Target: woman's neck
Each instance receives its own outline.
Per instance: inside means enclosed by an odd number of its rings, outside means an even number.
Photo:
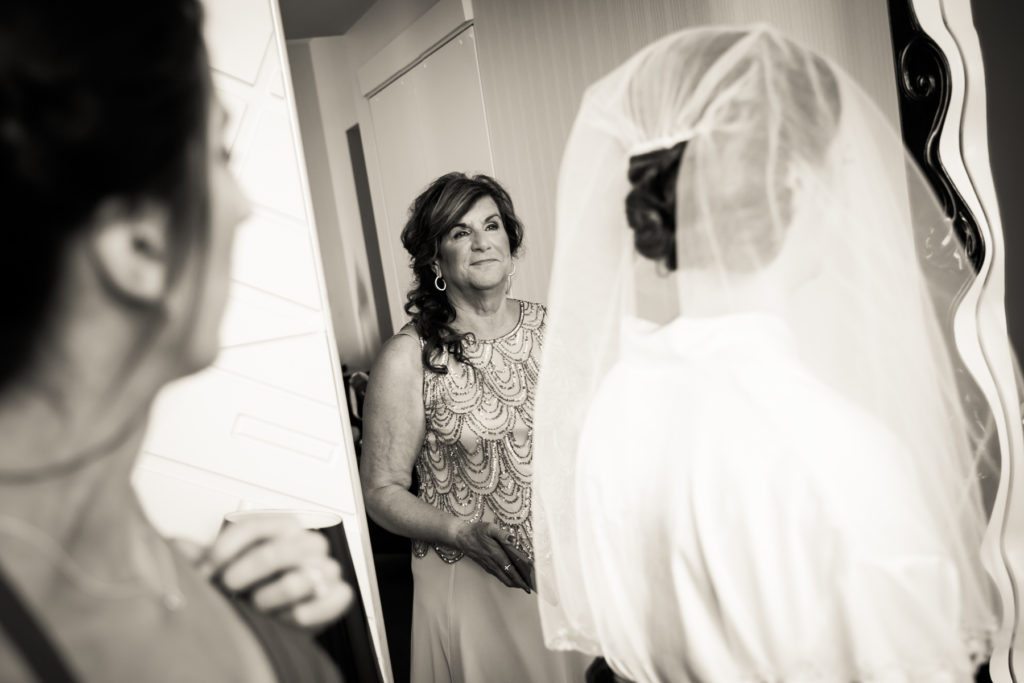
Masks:
[[[507,298],[505,292],[501,290],[466,293],[450,292],[449,299],[456,312],[455,328],[460,332],[469,332],[483,339],[498,337],[507,332],[518,321],[518,308],[515,301]]]
[[[143,532],[149,529],[131,485],[131,475],[145,429],[147,410],[119,411],[116,405],[90,424],[83,418],[96,415],[92,407],[65,395],[58,401],[34,389],[24,387],[14,395],[9,391],[0,402],[0,423],[4,452],[0,460],[0,523],[0,549],[6,549],[4,564],[25,584],[26,580],[43,587],[54,580],[61,567],[56,565],[71,558],[76,566],[96,576],[130,575],[125,558],[133,556]],[[45,547],[60,548],[66,557],[49,557]]]

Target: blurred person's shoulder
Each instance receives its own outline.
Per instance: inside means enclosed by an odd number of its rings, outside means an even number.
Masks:
[[[21,651],[15,648],[5,634],[0,637],[0,681],[7,683],[32,683],[37,680],[33,674]]]

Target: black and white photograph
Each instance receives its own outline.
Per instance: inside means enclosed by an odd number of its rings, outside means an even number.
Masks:
[[[5,239],[0,262],[0,678],[7,683],[1015,683],[1024,674],[1024,264],[1023,6],[1015,0],[149,0],[137,3],[0,0],[0,185]]]

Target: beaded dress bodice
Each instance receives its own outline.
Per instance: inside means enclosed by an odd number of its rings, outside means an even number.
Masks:
[[[425,411],[425,437],[415,465],[420,481],[418,497],[438,509],[470,522],[485,521],[494,523],[513,536],[515,546],[532,556],[531,489],[532,474],[533,406],[544,330],[545,310],[541,304],[520,301],[520,320],[510,332],[493,340],[466,340],[463,347],[468,364],[448,357],[446,375],[424,369],[423,392]],[[462,552],[440,544],[433,544],[436,553],[449,564],[461,560]],[[415,540],[412,546],[416,557],[424,557],[431,546],[427,542]]]

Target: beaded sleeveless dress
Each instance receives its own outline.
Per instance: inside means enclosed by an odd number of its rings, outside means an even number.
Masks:
[[[540,304],[519,301],[520,315],[514,328],[497,339],[464,342],[467,364],[448,357],[446,375],[424,370],[425,437],[415,465],[420,482],[418,497],[433,507],[470,522],[487,521],[496,524],[512,536],[517,547],[532,557],[531,498],[534,388],[538,377],[546,309]],[[554,683],[583,680],[588,659],[575,653],[553,652],[544,648],[535,593],[508,588],[456,549],[413,539],[414,596],[411,671],[412,683],[460,681],[541,681]]]
[[[426,432],[416,466],[420,482],[419,497],[433,507],[471,522],[485,520],[496,524],[513,536],[517,547],[532,556],[530,515],[533,399],[542,345],[545,309],[540,304],[520,302],[520,317],[515,327],[500,338],[463,344],[468,364],[450,360],[448,374],[425,371],[423,380]],[[458,561],[463,555],[457,550],[436,544],[432,547],[448,564]],[[416,540],[414,550],[416,557],[424,557],[431,546]]]

